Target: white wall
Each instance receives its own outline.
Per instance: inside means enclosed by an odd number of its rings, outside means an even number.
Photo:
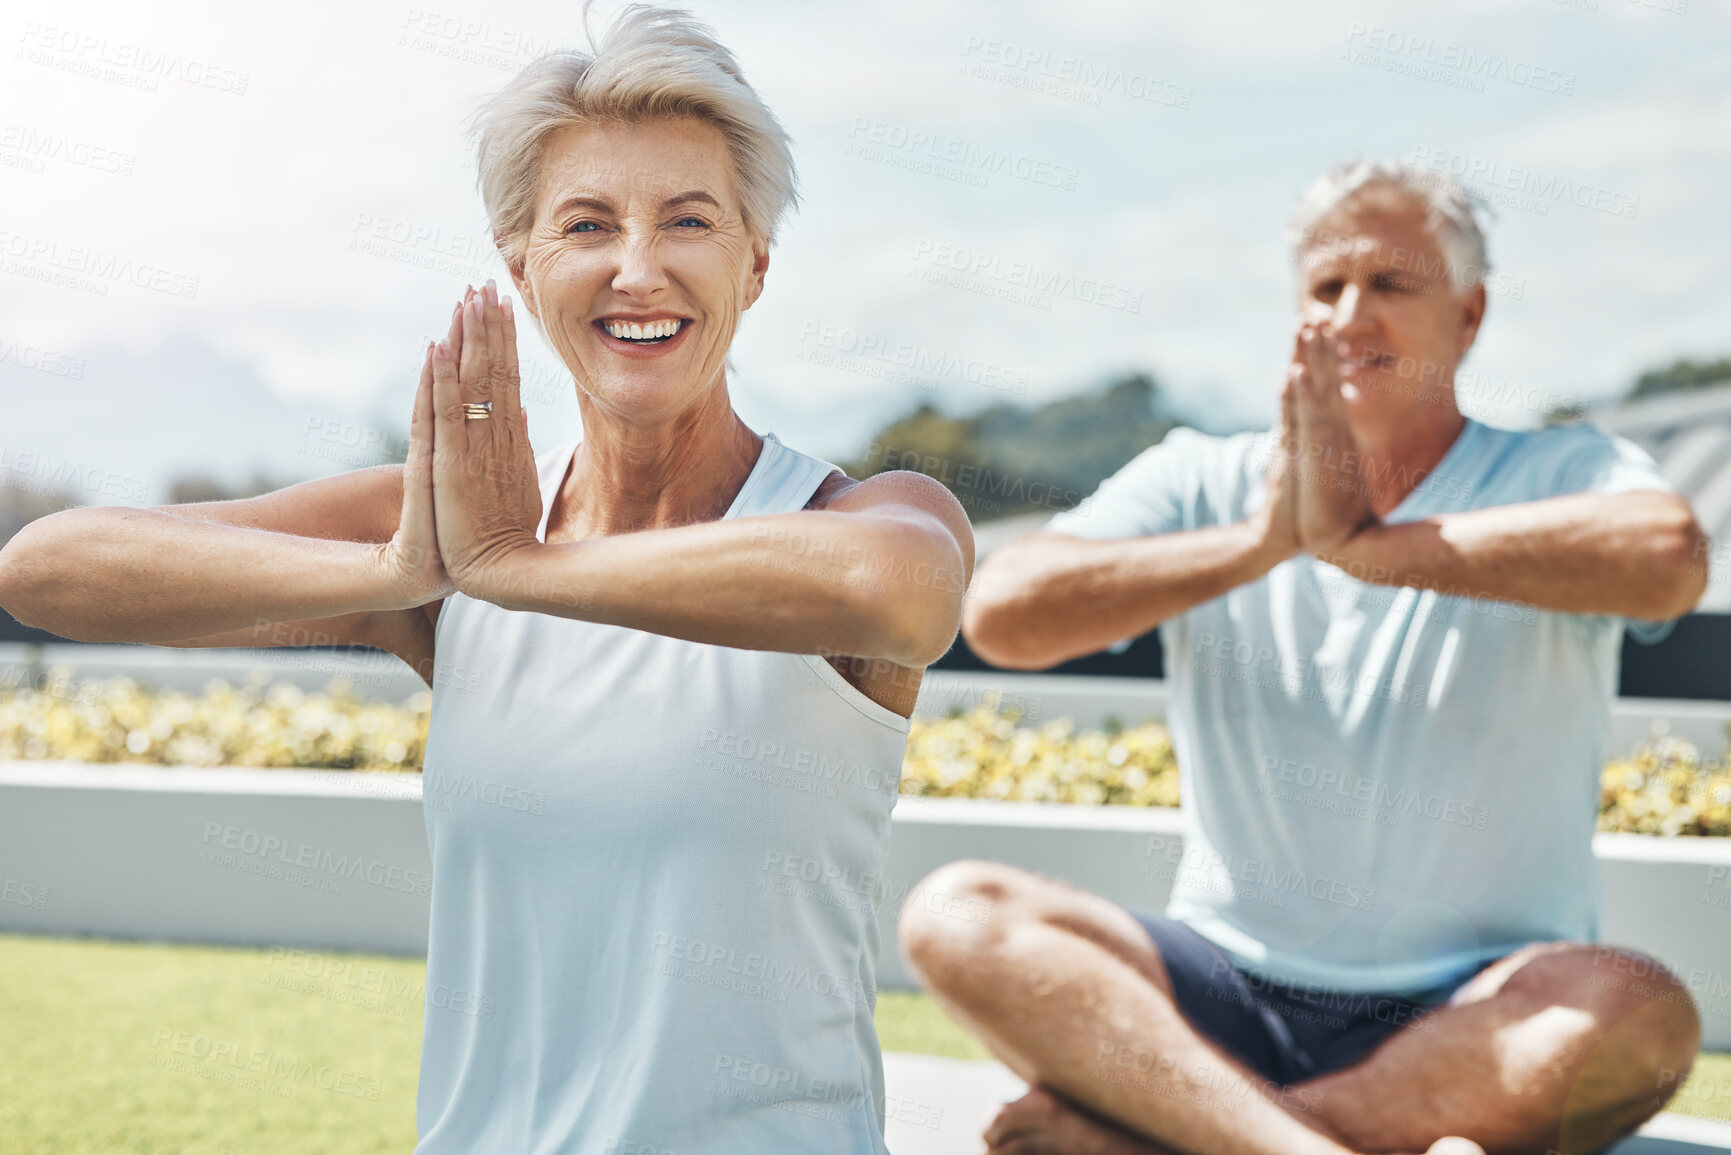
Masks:
[[[334,771],[101,767],[70,763],[0,762],[0,931],[422,954],[426,949],[429,864],[417,776]],[[931,869],[958,858],[977,857],[1009,862],[1062,878],[1123,904],[1160,908],[1171,884],[1150,862],[1150,851],[1180,837],[1175,810],[902,798],[897,805],[884,890],[880,983],[887,988],[909,983],[893,944],[899,903]],[[1731,1049],[1731,839],[1662,839],[1636,835],[1598,835],[1594,841],[1607,893],[1605,940],[1650,951],[1690,982],[1703,1013],[1708,1048]]]

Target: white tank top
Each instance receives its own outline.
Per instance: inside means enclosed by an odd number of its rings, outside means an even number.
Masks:
[[[873,906],[910,723],[862,694],[820,657],[735,649],[497,606],[454,593],[437,616],[435,677],[422,792],[434,873],[415,1155],[782,1155],[884,1155],[882,1066],[872,1019],[879,934]],[[764,437],[763,451],[725,518],[799,511],[835,467]],[[540,540],[576,442],[537,458],[544,509]]]

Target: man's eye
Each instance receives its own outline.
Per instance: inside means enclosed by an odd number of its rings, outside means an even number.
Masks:
[[[1339,296],[1343,284],[1337,280],[1330,280],[1317,285],[1313,290],[1313,296],[1321,300],[1329,300]]]

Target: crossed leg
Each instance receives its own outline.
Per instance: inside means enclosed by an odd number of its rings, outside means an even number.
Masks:
[[[974,899],[967,909],[991,911],[991,918],[967,922],[915,903],[902,912],[901,945],[928,991],[1035,1090],[1002,1114],[987,1133],[994,1154],[1131,1155],[1189,1152],[1225,1155],[1286,1155],[1473,1150],[1445,1138],[1463,1135],[1491,1153],[1591,1152],[1633,1129],[1659,1109],[1687,1073],[1699,1044],[1699,1023],[1691,999],[1673,977],[1643,956],[1574,944],[1544,944],[1516,952],[1475,977],[1444,1007],[1398,1032],[1356,1067],[1288,1088],[1275,1087],[1229,1058],[1189,1025],[1172,1001],[1170,980],[1147,932],[1125,911],[1102,898],[1002,864],[966,861],[939,868],[919,890]]]

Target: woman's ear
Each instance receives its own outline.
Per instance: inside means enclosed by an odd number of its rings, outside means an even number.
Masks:
[[[507,241],[503,235],[495,233],[494,239],[496,248],[507,267],[508,272],[520,300],[538,324],[539,320],[538,304],[535,300],[533,287],[526,277],[526,263],[521,257],[512,258]]]
[[[753,258],[749,273],[745,300],[742,310],[749,309],[762,294],[770,257],[767,244],[760,241],[753,241]]]
[[[540,321],[538,304],[535,298],[533,286],[526,278],[524,262],[508,262],[507,268],[520,300],[538,325]]]

